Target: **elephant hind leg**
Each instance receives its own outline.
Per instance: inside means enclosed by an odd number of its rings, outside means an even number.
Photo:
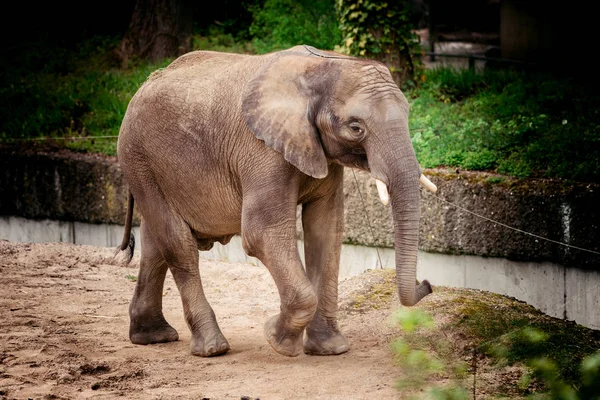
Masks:
[[[168,266],[157,248],[144,221],[141,225],[142,252],[138,277],[133,297],[131,301],[129,310],[130,318],[130,327],[129,334],[131,343],[145,345],[155,343],[178,341],[178,332],[165,320],[162,310],[162,295],[164,282]]]
[[[150,228],[156,235],[156,243],[173,276],[181,297],[185,318],[192,335],[190,349],[192,354],[205,357],[223,354],[230,350],[230,345],[222,333],[217,323],[215,314],[204,294],[199,269],[199,260],[198,243],[187,223],[179,216],[171,212],[167,205],[163,203],[157,207],[156,214],[161,217],[152,220],[153,224]]]
[[[138,309],[146,309],[144,302],[146,297],[154,299],[158,296],[162,297],[162,286],[167,268],[171,271],[181,297],[185,319],[192,334],[192,339],[190,345],[190,350],[193,355],[208,357],[225,353],[230,349],[230,345],[222,333],[217,323],[215,314],[205,296],[200,277],[198,243],[187,223],[177,214],[172,211],[160,193],[154,192],[149,192],[148,186],[138,202],[141,212],[144,217],[144,232],[149,239],[149,243],[143,242],[142,255],[146,252],[150,252],[149,259],[158,259],[159,255],[163,260],[160,264],[160,269],[154,268],[155,274],[154,278],[149,280],[154,284],[153,289],[147,289],[138,281],[142,290],[150,290],[154,296],[148,296],[138,299],[134,296],[135,303],[134,312]],[[149,200],[148,204],[142,200]],[[143,328],[136,329],[143,332]],[[155,284],[160,281],[160,285]]]

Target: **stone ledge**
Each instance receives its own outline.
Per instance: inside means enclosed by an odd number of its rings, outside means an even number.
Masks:
[[[600,184],[569,183],[556,180],[522,180],[494,174],[482,173],[455,173],[431,171],[431,180],[439,187],[436,196],[423,192],[420,240],[420,247],[423,251],[498,257],[522,261],[549,261],[567,266],[600,270]],[[596,254],[560,245],[556,241],[596,252]],[[506,225],[521,231],[516,231],[506,227]],[[475,213],[485,218],[471,214]]]
[[[522,261],[547,261],[580,268],[600,270],[600,256],[547,241],[505,228],[502,224],[552,240],[595,251],[600,253],[600,185],[547,180],[520,180],[488,173],[460,172],[440,170],[423,171],[439,187],[436,196],[422,189],[420,249],[429,252],[499,257]],[[123,224],[125,217],[127,189],[115,157],[74,153],[66,151],[50,152],[20,151],[0,148],[0,214],[29,218],[114,224]],[[374,180],[365,172],[346,169],[344,181],[345,207],[345,243],[377,247],[393,247],[393,224],[390,206],[383,206],[378,198]],[[134,223],[139,224],[139,215],[136,211]],[[480,218],[464,210],[478,214],[491,220]]]

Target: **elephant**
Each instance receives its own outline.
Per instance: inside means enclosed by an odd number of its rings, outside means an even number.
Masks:
[[[349,342],[338,327],[338,278],[343,232],[343,167],[370,171],[384,200],[390,199],[394,220],[397,281],[401,305],[411,306],[433,291],[428,281],[416,282],[416,270],[420,209],[419,180],[431,188],[433,184],[423,176],[412,146],[408,126],[409,104],[384,64],[301,45],[260,56],[196,50],[185,54],[150,75],[130,100],[121,124],[117,146],[117,158],[129,192],[124,238],[117,250],[125,252],[130,262],[135,242],[131,230],[134,201],[141,215],[140,229],[142,244],[138,278],[129,307],[131,343],[141,345],[179,340],[177,331],[166,321],[162,309],[162,291],[167,270],[171,271],[182,301],[185,319],[191,334],[191,354],[199,356],[216,356],[231,349],[203,292],[199,264],[199,250],[209,250],[215,242],[227,244],[234,235],[240,235],[245,253],[261,260],[276,283],[280,299],[280,314],[270,317],[264,324],[264,337],[276,352],[286,356],[311,355],[338,355],[349,350]],[[296,210],[301,205],[305,255],[303,264],[297,247]]]

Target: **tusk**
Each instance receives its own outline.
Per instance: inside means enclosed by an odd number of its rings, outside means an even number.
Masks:
[[[389,203],[389,194],[386,185],[381,181],[377,179],[375,179],[376,183],[376,185],[380,199],[383,204],[386,205]]]
[[[432,183],[429,179],[422,174],[421,173],[419,180],[422,185],[429,190],[434,193],[438,190],[437,189],[436,185]]]

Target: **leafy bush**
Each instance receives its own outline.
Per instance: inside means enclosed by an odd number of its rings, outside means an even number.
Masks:
[[[481,296],[470,298],[464,296],[456,299],[461,306],[457,311],[461,318],[455,323],[467,337],[471,337],[478,348],[483,354],[490,356],[498,363],[512,365],[518,363],[528,366],[530,373],[523,377],[521,385],[525,389],[533,378],[544,383],[546,391],[553,395],[551,398],[589,399],[584,394],[596,387],[597,383],[585,383],[592,377],[593,382],[600,381],[598,342],[598,336],[592,330],[558,319],[546,316],[529,305],[495,295],[492,302]],[[560,393],[573,393],[572,397],[561,397]]]
[[[468,400],[469,396],[465,389],[459,384],[441,385],[430,383],[437,377],[451,377],[451,379],[462,378],[467,374],[468,366],[463,362],[454,362],[448,353],[450,349],[447,342],[438,339],[434,340],[422,333],[435,328],[435,323],[430,315],[419,309],[399,309],[395,315],[395,320],[402,330],[402,337],[395,340],[392,345],[396,358],[396,362],[402,369],[404,377],[396,385],[399,389],[423,391],[427,393],[426,398],[437,399]]]
[[[573,400],[582,399],[600,399],[600,350],[585,357],[581,361],[569,359],[561,359],[559,358],[572,356],[565,341],[557,341],[553,334],[548,333],[543,330],[528,325],[521,328],[516,328],[506,333],[499,338],[500,340],[488,349],[498,362],[507,362],[512,364],[518,360],[528,366],[530,372],[522,377],[519,383],[521,387],[526,388],[534,378],[544,383],[547,391],[539,398]],[[568,354],[556,354],[558,348]]]
[[[387,65],[395,82],[399,87],[414,86],[416,77],[420,75],[422,65],[419,56],[419,36],[414,32],[415,26],[411,19],[413,2],[408,0],[402,0],[391,2],[381,2],[364,0],[337,0],[336,5],[343,41],[336,47],[336,51],[360,57],[375,59]]]
[[[256,52],[260,54],[303,44],[311,45],[318,48],[331,50],[340,42],[341,37],[335,12],[334,0],[302,0],[298,1],[286,0],[265,0],[263,7],[255,6],[251,8],[253,15],[253,21],[249,29]]]

